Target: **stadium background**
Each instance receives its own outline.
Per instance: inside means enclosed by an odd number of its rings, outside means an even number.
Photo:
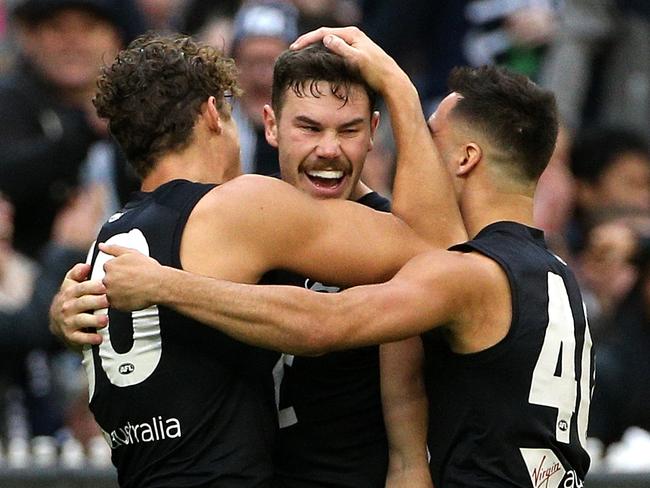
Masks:
[[[650,2],[642,0],[400,0],[266,0],[242,2],[234,0],[78,0],[111,22],[123,43],[149,29],[189,33],[220,46],[237,59],[246,91],[236,110],[242,141],[242,161],[247,172],[272,173],[277,169],[277,156],[265,145],[259,126],[259,114],[268,94],[273,60],[294,36],[320,25],[358,25],[398,60],[416,82],[427,115],[446,92],[446,76],[453,65],[501,64],[524,73],[556,93],[564,127],[558,146],[536,196],[535,223],[545,231],[555,251],[574,266],[585,292],[586,299],[602,372],[624,367],[625,388],[607,374],[598,380],[593,405],[594,425],[590,432],[594,465],[586,487],[650,487],[650,419],[646,407],[650,394],[650,328],[633,329],[628,316],[648,326],[650,305],[635,314],[631,303],[649,279],[650,192]],[[86,409],[84,377],[76,357],[51,338],[47,329],[47,307],[67,267],[83,258],[99,224],[134,184],[100,122],[93,118],[88,96],[71,101],[54,80],[42,80],[25,96],[46,100],[36,107],[17,105],[10,95],[30,63],[43,63],[48,46],[29,29],[50,17],[50,8],[67,0],[5,0],[0,2],[0,287],[0,487],[116,487],[106,449]],[[377,143],[364,171],[364,180],[381,193],[390,194],[395,155],[385,112]],[[93,42],[89,34],[75,31],[69,41],[72,54],[98,66],[105,57],[97,51],[74,52],[75,45]],[[16,133],[16,127],[35,117],[42,134]],[[270,37],[277,41],[260,49],[248,40]],[[57,67],[64,74],[75,70],[64,62]],[[254,8],[259,4],[275,9],[273,14]],[[43,147],[36,136],[46,138],[48,150],[37,152]],[[619,161],[632,154],[634,161]]]

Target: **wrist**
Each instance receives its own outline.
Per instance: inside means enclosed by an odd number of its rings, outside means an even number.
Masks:
[[[167,266],[160,266],[160,272],[155,275],[157,279],[152,280],[152,286],[150,298],[152,303],[168,306],[176,305],[180,304],[182,297],[180,291],[183,287],[181,281],[180,285],[178,280],[182,280],[184,275],[183,271]]]

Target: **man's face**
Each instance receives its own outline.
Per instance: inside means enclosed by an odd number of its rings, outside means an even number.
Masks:
[[[603,173],[593,186],[594,200],[601,206],[616,206],[637,208],[650,210],[650,161],[646,155],[631,152],[618,156],[615,160]]]
[[[288,46],[286,42],[278,38],[252,37],[240,41],[235,53],[236,63],[240,71],[239,80],[243,93],[241,97],[241,104],[248,118],[257,126],[263,126],[263,108],[265,104],[270,103],[273,80],[273,70],[276,59]]]
[[[102,62],[113,59],[122,44],[117,30],[110,22],[91,12],[75,8],[63,8],[37,24],[24,30],[22,38],[25,52],[42,76],[58,87],[69,90],[84,89],[94,89],[95,80]]]
[[[371,113],[367,94],[361,86],[352,85],[348,94],[348,101],[344,105],[342,100],[331,93],[328,82],[319,82],[319,88],[323,96],[315,97],[308,92],[302,97],[298,97],[290,88],[284,93],[284,103],[278,118],[269,107],[265,107],[265,119],[267,142],[278,148],[280,168],[283,180],[316,198],[333,198],[348,199],[358,182],[367,154],[372,148],[374,134],[378,121],[378,114]]]

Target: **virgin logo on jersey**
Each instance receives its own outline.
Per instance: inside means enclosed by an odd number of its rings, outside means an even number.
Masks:
[[[525,462],[534,488],[559,488],[566,472],[556,455],[550,449],[533,449],[521,448],[520,450]]]
[[[340,291],[340,288],[335,286],[327,286],[319,282],[313,281],[307,278],[304,283],[304,287],[312,291],[319,292],[332,293],[336,293]]]
[[[549,449],[539,448],[541,449],[520,448],[521,453],[527,467],[533,488],[583,488],[583,483],[579,478],[574,470],[566,471],[561,463],[553,451]]]
[[[124,426],[118,428],[110,433],[110,434],[102,430],[102,432],[111,449],[116,449],[122,446],[159,441],[167,439],[182,437],[180,421],[175,418],[163,419],[162,416],[152,417],[151,422],[145,422],[133,425],[129,422]]]

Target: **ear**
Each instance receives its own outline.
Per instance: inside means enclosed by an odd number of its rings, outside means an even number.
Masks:
[[[466,176],[475,168],[482,159],[482,149],[477,143],[471,142],[464,145],[462,158],[456,172],[457,176]]]
[[[214,96],[210,96],[207,101],[202,107],[201,113],[205,121],[207,126],[210,130],[214,131],[220,135],[223,129],[222,126],[223,122],[222,117],[218,110],[217,105],[217,101]]]
[[[370,141],[369,152],[374,146],[374,139],[376,132],[378,126],[380,121],[380,115],[379,111],[374,111],[372,114],[370,124]]]
[[[274,112],[270,105],[265,104],[263,110],[263,115],[265,131],[265,136],[268,143],[273,147],[278,148],[278,140],[277,136],[278,132],[278,126],[277,128],[278,121]]]

